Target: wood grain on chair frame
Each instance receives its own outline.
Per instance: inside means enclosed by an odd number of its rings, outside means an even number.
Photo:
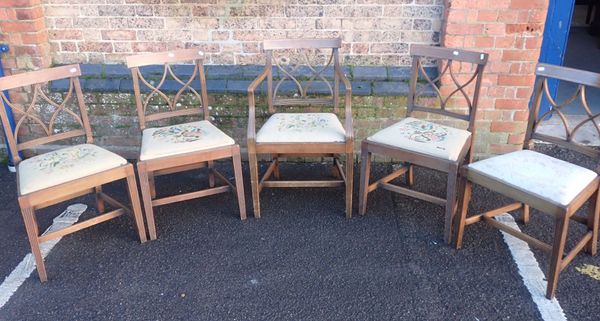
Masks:
[[[351,102],[351,84],[340,68],[339,49],[341,45],[341,38],[332,39],[300,39],[268,40],[263,43],[266,59],[266,66],[259,76],[252,82],[248,89],[249,108],[248,127],[248,150],[254,211],[255,217],[260,217],[260,193],[264,187],[288,188],[293,187],[332,187],[345,186],[345,210],[347,218],[352,215],[353,160],[353,132]],[[344,122],[342,139],[338,142],[294,142],[290,141],[268,142],[257,142],[255,90],[266,80],[267,82],[267,95],[268,113],[273,115],[278,107],[291,106],[299,106],[332,107],[334,113],[339,114],[340,81],[345,88],[344,100]],[[279,169],[280,158],[288,156],[303,156],[332,157],[335,180],[280,180],[281,176]],[[322,56],[325,60],[322,66],[313,66],[306,51],[331,50],[331,54]],[[261,179],[260,177],[257,157],[261,154],[270,154],[273,160]],[[296,95],[292,97],[278,95],[284,82],[292,83],[296,91]],[[303,58],[302,62],[293,63],[289,57],[275,57],[278,53],[291,51]],[[325,98],[314,97],[309,89],[321,85],[330,96]],[[333,84],[322,74],[331,66],[333,70]],[[308,80],[304,81],[295,74],[304,67],[306,71]],[[344,169],[337,155],[345,155],[346,160]],[[274,69],[282,75],[278,81],[273,78]],[[273,175],[277,180],[272,180]]]
[[[467,130],[470,134],[463,144],[457,147],[459,152],[456,159],[444,158],[420,152],[398,144],[373,141],[368,138],[362,141],[361,148],[361,173],[359,199],[359,213],[363,215],[366,213],[368,194],[380,187],[387,190],[428,201],[445,207],[444,239],[450,244],[452,232],[452,227],[457,205],[457,189],[458,172],[461,165],[468,163],[472,160],[476,116],[483,72],[488,58],[486,53],[468,51],[458,49],[428,46],[414,45],[409,49],[412,57],[412,67],[407,104],[407,117],[411,116],[414,111],[439,115],[460,120],[467,122]],[[413,169],[415,165],[434,169],[448,174],[446,193],[445,199],[418,191],[413,189],[414,178]],[[400,168],[370,184],[371,154],[384,155],[405,162]],[[440,104],[436,107],[421,105],[418,98],[422,97],[424,85],[420,91],[418,87],[420,77],[432,89],[435,97],[439,99]],[[436,79],[431,79],[425,70],[423,64],[422,59],[436,60],[440,66],[440,70]],[[466,113],[462,113],[452,110],[449,102],[457,93],[466,103]],[[455,87],[451,94],[445,95],[440,91],[440,81],[443,77]],[[459,69],[458,73],[465,74],[463,64],[468,65],[469,73],[466,81],[462,84],[454,69]],[[405,175],[407,187],[395,185],[389,182],[401,175]]]
[[[0,92],[2,102],[11,109],[16,119],[15,131],[11,129],[5,108],[0,108],[0,116],[10,150],[17,168],[17,177],[19,194],[18,199],[39,277],[42,282],[48,279],[40,247],[42,242],[61,237],[117,217],[127,213],[133,216],[140,240],[145,243],[146,237],[133,166],[118,156],[96,147],[99,151],[123,162],[101,171],[93,171],[88,175],[62,181],[56,184],[46,181],[44,186],[21,194],[21,179],[25,176],[21,171],[22,160],[19,152],[46,144],[83,136],[87,144],[93,144],[93,137],[79,80],[81,73],[79,65],[69,65],[30,72],[0,78]],[[95,193],[98,212],[105,212],[105,202],[116,209],[59,230],[41,236],[34,211],[90,193]],[[132,204],[131,210],[120,202],[102,192],[102,185],[126,178],[129,196]],[[60,103],[53,100],[44,91],[43,85],[48,82],[63,79],[69,80],[69,88]],[[3,90],[20,88],[32,86],[31,101],[27,106],[10,102],[4,94]],[[68,114],[81,128],[66,130],[57,130],[56,123],[61,114]],[[28,139],[19,136],[22,126],[28,124],[42,128],[43,137]],[[47,123],[35,112],[38,100],[55,109]],[[74,97],[79,110],[70,110],[67,105]]]
[[[241,220],[246,219],[246,213],[240,152],[240,147],[231,140],[233,143],[209,148],[190,147],[190,150],[148,159],[142,159],[141,154],[137,165],[145,213],[149,231],[150,239],[154,240],[157,236],[154,217],[153,207],[212,195],[231,191],[235,191],[238,199]],[[184,116],[201,116],[206,125],[210,120],[206,82],[203,64],[204,53],[196,48],[192,48],[165,52],[145,54],[127,57],[127,64],[132,73],[136,107],[138,114],[140,128],[143,134],[148,122],[163,120]],[[210,188],[198,191],[165,197],[157,198],[154,177],[156,176],[186,171],[203,167],[209,167],[209,184]],[[235,184],[231,183],[228,179],[214,168],[214,160],[232,158],[235,175]],[[139,67],[151,65],[163,65],[163,71],[159,81],[155,84],[145,78]],[[193,71],[190,77],[184,80],[176,74],[172,68],[173,63],[193,62]],[[156,96],[162,97],[169,110],[160,112],[153,112],[148,110],[151,99]],[[172,98],[161,90],[169,76],[181,86]],[[195,97],[198,106],[178,106],[181,98],[186,91]],[[141,85],[145,86],[150,93],[145,96],[142,94]],[[226,185],[215,187],[215,177]],[[194,82],[198,83],[200,92],[193,87]],[[199,139],[208,139],[206,136]]]
[[[464,193],[457,225],[456,247],[461,248],[465,226],[481,221],[521,239],[531,245],[551,254],[549,271],[547,277],[548,283],[546,295],[550,300],[554,295],[557,287],[559,275],[581,250],[585,249],[593,255],[597,252],[598,228],[600,217],[599,195],[598,191],[600,179],[597,175],[586,185],[566,204],[562,204],[540,196],[539,192],[518,188],[506,182],[479,174],[470,167],[463,167],[460,184],[464,186]],[[539,64],[536,70],[537,80],[533,94],[533,100],[523,146],[524,150],[533,149],[535,140],[551,143],[591,157],[600,165],[600,151],[576,141],[575,136],[584,125],[591,124],[600,136],[599,114],[593,114],[585,95],[587,87],[600,88],[600,74],[564,67],[545,64]],[[554,239],[552,244],[548,244],[494,220],[493,217],[513,210],[522,210],[522,222],[529,223],[530,207],[554,217]],[[515,203],[474,215],[468,215],[468,211],[473,182],[515,200]],[[571,97],[560,103],[556,102],[548,91],[548,79],[555,79],[576,84],[577,88]],[[587,227],[587,231],[569,253],[565,254],[565,247],[570,221],[581,223]],[[550,114],[562,121],[565,128],[564,137],[537,132],[538,127]],[[563,114],[562,109],[579,99],[587,117],[576,124],[569,124],[567,117]],[[586,201],[590,201],[587,217],[578,216],[576,213]],[[544,98],[553,108],[539,116],[540,105]],[[515,170],[524,164],[514,163],[508,171]],[[486,161],[512,154],[525,152],[519,151],[491,158]],[[534,185],[540,185],[544,182],[536,181]],[[562,181],[568,177],[560,177]],[[471,164],[474,166],[482,161]],[[597,174],[600,168],[594,170]]]

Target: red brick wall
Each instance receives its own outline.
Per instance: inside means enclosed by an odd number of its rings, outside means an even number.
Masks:
[[[48,41],[48,35],[46,27],[43,7],[40,0],[2,0],[0,3],[0,42],[9,44],[10,50],[8,54],[2,54],[2,60],[5,70],[9,74],[18,70],[27,70],[50,66],[51,61],[50,54],[50,47]]]
[[[478,154],[497,154],[520,149],[524,136],[528,112],[528,106],[535,79],[534,70],[539,57],[548,2],[543,0],[447,0],[443,31],[442,44],[449,47],[460,47],[489,53],[489,62],[485,71],[479,107],[476,150]]]

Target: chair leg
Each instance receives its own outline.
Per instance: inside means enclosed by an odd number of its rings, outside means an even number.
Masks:
[[[102,192],[102,186],[97,186],[96,188],[95,186],[96,196],[96,205],[98,213],[104,213],[105,211],[105,202],[99,194]]]
[[[259,176],[258,169],[257,156],[254,152],[250,151],[248,152],[251,182],[251,186],[253,202],[254,216],[256,218],[260,218],[260,203],[259,196],[260,198],[259,191]]]
[[[336,162],[336,158],[334,158],[334,161],[331,168],[331,171],[333,178],[340,180],[341,178],[340,174],[339,169],[335,162]]]
[[[280,171],[279,162],[278,154],[273,154],[273,160],[277,160],[277,162],[274,168],[273,174],[275,178],[279,180],[281,177]]]
[[[21,211],[24,222],[30,245],[36,264],[36,268],[41,282],[47,282],[47,275],[46,271],[43,257],[41,252],[39,238],[39,229],[35,217],[35,211],[29,206],[25,207],[21,204]]]
[[[346,217],[351,219],[352,215],[352,208],[353,180],[354,158],[354,153],[346,153],[346,210]]]
[[[598,234],[600,218],[600,192],[597,191],[592,197],[588,209],[588,218],[587,222],[588,228],[592,233],[592,238],[586,247],[586,251],[592,255],[596,255],[597,251],[598,243]]]
[[[407,171],[405,179],[406,179],[406,185],[410,188],[412,188],[414,183],[414,165],[410,164],[408,164],[408,171]]]
[[[522,212],[522,220],[524,224],[528,224],[530,220],[530,208],[528,204],[521,204],[523,205]]]
[[[151,190],[149,182],[149,175],[146,168],[145,164],[142,162],[138,162],[137,166],[142,197],[147,226],[148,226],[149,238],[151,240],[156,240],[157,236],[155,223],[153,211],[152,202]]]
[[[150,189],[150,194],[152,199],[155,199],[156,197],[156,193],[155,178],[153,173],[147,173],[148,175],[148,181]]]
[[[361,152],[361,164],[359,194],[359,215],[365,215],[367,206],[368,194],[368,189],[370,176],[371,164],[371,153],[364,147]]]
[[[457,208],[457,189],[458,171],[458,167],[457,167],[450,170],[448,174],[447,190],[446,195],[445,217],[444,232],[444,237],[447,244],[450,244],[452,240],[452,228]]]
[[[212,188],[215,186],[215,176],[213,171],[214,167],[214,161],[208,161],[209,177],[209,187]]]
[[[569,222],[567,215],[555,218],[555,227],[554,240],[550,265],[548,276],[548,281],[546,297],[549,299],[553,299],[556,290],[559,276],[561,269],[561,263],[563,258],[564,250],[568,232]]]
[[[239,207],[241,220],[245,220],[247,218],[246,213],[246,208],[244,192],[244,187],[242,171],[240,152],[239,146],[236,146],[232,156],[232,160],[235,174],[235,183],[237,196]]]
[[[147,242],[147,237],[143,219],[142,212],[135,175],[132,165],[129,165],[128,170],[127,182],[129,195],[130,199],[132,212],[134,220],[138,234],[141,243]]]
[[[460,249],[462,245],[463,238],[466,219],[470,201],[471,199],[472,187],[472,183],[465,178],[461,178],[460,186],[464,189],[462,200],[460,203],[460,215],[458,218],[456,225],[457,225],[456,230],[456,249]]]

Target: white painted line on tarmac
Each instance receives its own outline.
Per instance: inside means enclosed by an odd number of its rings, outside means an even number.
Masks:
[[[35,269],[35,260],[32,254],[28,253],[24,258],[5,280],[0,285],[0,309],[4,306],[18,289],[31,274]],[[53,224],[42,234],[45,234],[59,230],[72,225],[77,222],[81,214],[85,212],[88,206],[84,204],[74,204],[67,207],[67,209],[53,220]],[[62,239],[60,237],[40,244],[42,255],[45,258],[56,244]]]
[[[549,301],[545,296],[547,286],[547,282],[545,276],[527,243],[507,233],[502,232],[505,242],[508,246],[510,251],[517,266],[520,274],[526,287],[530,293],[544,321],[567,321],[566,317],[556,297]],[[507,213],[495,217],[496,220],[513,228],[520,231],[520,229],[511,215]]]

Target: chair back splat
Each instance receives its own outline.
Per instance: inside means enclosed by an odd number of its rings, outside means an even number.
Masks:
[[[85,135],[87,143],[93,143],[93,137],[79,80],[81,73],[79,65],[68,65],[59,67],[25,73],[3,78],[0,78],[0,100],[11,109],[16,118],[16,127],[11,131],[5,108],[0,108],[0,115],[11,153],[14,157],[15,165],[21,161],[19,151],[30,149],[46,144]],[[31,86],[31,101],[23,103],[11,102],[4,94],[5,90],[24,88]],[[47,82],[65,80],[69,82],[69,88],[65,94],[60,94],[61,98],[56,101],[54,95],[47,93]],[[19,134],[25,132],[32,135],[22,138]],[[43,115],[42,110],[48,110],[49,118]],[[76,108],[69,107],[73,104],[77,105]],[[73,122],[65,123],[70,118]],[[29,136],[38,136],[33,139]]]
[[[600,88],[600,74],[571,68],[540,63],[536,69],[537,81],[534,90],[534,96],[524,143],[524,148],[533,149],[533,140],[549,142],[594,158],[600,165],[600,151],[590,146],[590,142],[581,142],[576,139],[578,133],[587,126],[592,126],[600,137],[600,113],[593,113],[587,100],[586,88]],[[565,85],[570,84],[575,85],[575,89],[571,95],[562,102],[558,102],[551,97],[548,87],[548,79],[558,79]],[[555,135],[540,132],[539,127],[550,116],[558,117],[564,127],[564,135]],[[574,124],[569,122],[562,110],[567,107],[583,109],[586,118]],[[540,104],[545,100],[552,106],[549,110],[539,116]]]
[[[281,106],[333,106],[334,113],[338,113],[339,93],[339,75],[334,71],[340,69],[338,51],[341,46],[341,39],[314,39],[270,40],[263,42],[267,61],[267,66],[271,66],[267,78],[267,92],[269,113],[276,113],[275,108]],[[278,79],[273,79],[274,73]],[[333,84],[330,82],[333,75]],[[295,96],[290,98],[290,93]],[[317,94],[320,98],[314,98]],[[322,96],[330,96],[323,99]]]
[[[209,120],[209,111],[205,75],[203,67],[203,52],[198,49],[194,48],[169,52],[153,53],[127,57],[127,65],[131,69],[138,116],[141,130],[145,129],[147,122],[185,116],[202,115],[204,120]],[[191,95],[190,100],[184,104],[179,103],[187,91]],[[172,63],[180,63],[190,61],[192,65],[183,65],[173,66]],[[189,79],[181,79],[187,75]],[[185,108],[179,108],[182,104]]]
[[[407,102],[407,117],[410,117],[413,111],[417,111],[437,114],[466,121],[468,122],[468,131],[474,134],[475,126],[475,121],[483,72],[488,59],[488,54],[457,49],[418,45],[412,45],[410,51],[412,62],[412,66],[410,82],[410,89]],[[439,101],[439,107],[426,106],[419,104],[419,100],[426,92],[432,90]],[[456,95],[466,103],[467,108],[461,113],[449,108],[449,103],[456,100]],[[429,75],[423,64],[432,61],[437,61],[439,73],[435,76]]]

